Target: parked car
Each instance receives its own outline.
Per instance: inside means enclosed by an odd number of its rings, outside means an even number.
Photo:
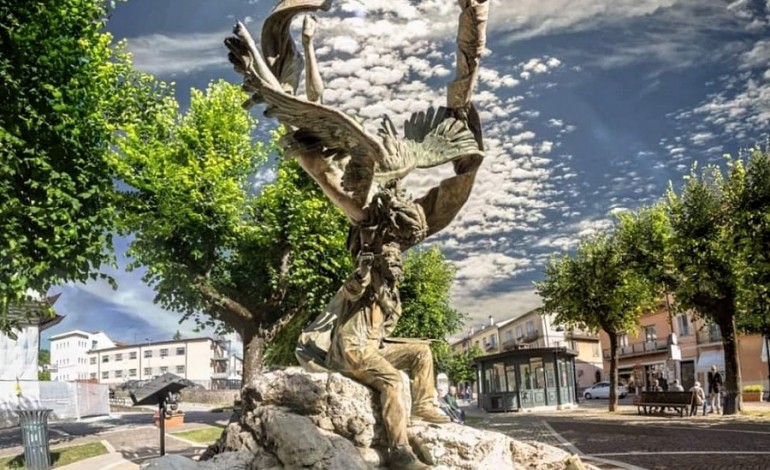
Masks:
[[[610,388],[610,383],[606,381],[596,383],[584,391],[583,395],[585,399],[600,398],[609,398]],[[617,386],[617,394],[619,398],[625,398],[627,394],[627,390],[625,386]]]

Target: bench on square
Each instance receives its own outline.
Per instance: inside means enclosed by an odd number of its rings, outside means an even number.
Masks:
[[[656,409],[662,414],[666,408],[672,408],[682,416],[688,413],[695,399],[695,393],[690,391],[686,392],[668,391],[669,392],[642,391],[640,396],[635,399],[634,403],[637,407],[638,413],[651,414]]]

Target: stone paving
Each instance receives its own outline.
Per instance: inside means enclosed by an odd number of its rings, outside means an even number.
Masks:
[[[718,416],[714,415],[682,418],[675,416],[640,416],[635,413],[635,408],[622,407],[618,413],[606,413],[606,400],[602,406],[586,406],[570,411],[527,413],[503,413],[487,414],[472,406],[466,409],[467,414],[475,419],[474,426],[499,431],[519,440],[553,445],[578,454],[585,460],[603,469],[678,469],[693,470],[707,469],[770,470],[770,417],[742,416]],[[765,409],[770,410],[770,404],[764,404]]]

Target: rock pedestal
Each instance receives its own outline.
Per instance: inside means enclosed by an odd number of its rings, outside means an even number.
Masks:
[[[240,462],[239,467],[277,470],[297,468],[338,470],[375,469],[384,466],[385,434],[381,423],[379,404],[374,392],[368,388],[336,373],[308,373],[298,367],[266,373],[243,390],[243,410],[240,417],[229,424],[219,441],[210,447],[200,460],[213,460],[200,464],[202,468],[211,468],[218,461]],[[574,470],[586,468],[578,459],[555,447],[518,442],[502,434],[456,424],[437,425],[413,421],[408,431],[411,447],[423,461],[437,468],[477,470],[532,469],[565,469]]]

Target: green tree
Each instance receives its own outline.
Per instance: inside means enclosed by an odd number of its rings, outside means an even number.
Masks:
[[[476,382],[476,370],[473,365],[476,358],[484,355],[479,347],[474,345],[468,350],[462,353],[452,355],[446,363],[445,370],[451,383],[458,384],[466,382]]]
[[[543,298],[545,312],[555,314],[554,322],[570,328],[578,328],[595,331],[602,330],[610,337],[610,392],[609,411],[615,411],[617,407],[618,361],[618,333],[637,329],[641,314],[653,307],[656,293],[655,285],[643,276],[629,267],[624,258],[620,244],[613,235],[601,234],[581,241],[573,257],[567,255],[552,257],[545,269],[545,280],[536,284],[537,293]]]
[[[392,336],[399,337],[426,338],[433,339],[431,347],[437,372],[444,364],[452,355],[446,337],[457,332],[462,328],[465,316],[451,306],[450,290],[456,274],[456,269],[446,258],[439,248],[435,245],[426,250],[415,249],[409,252],[404,260],[404,278],[399,287],[403,313]]]
[[[50,365],[50,351],[45,349],[40,349],[38,355],[38,380],[43,381],[51,381],[50,371],[46,370],[45,366]]]
[[[671,240],[671,253],[679,281],[675,291],[678,306],[683,309],[693,309],[706,319],[718,325],[722,334],[725,359],[725,414],[733,414],[739,411],[740,369],[737,351],[736,330],[737,302],[740,289],[740,257],[733,242],[737,214],[730,202],[732,186],[740,186],[742,167],[731,164],[727,182],[720,168],[710,166],[699,172],[694,168],[678,195],[672,188],[668,192],[668,206],[673,234]]]
[[[178,104],[162,89],[154,107],[148,108],[142,121],[126,128],[113,164],[128,189],[122,193],[120,216],[121,231],[134,236],[128,254],[134,258],[131,268],[147,267],[144,278],[157,292],[156,301],[202,326],[218,324],[241,334],[244,342],[244,381],[262,369],[267,343],[283,344],[275,338],[292,318],[319,312],[351,269],[345,248],[347,221],[294,161],[280,161],[275,182],[255,190],[253,175],[262,169],[273,146],[252,142],[256,121],[239,107],[246,97],[237,87],[221,82],[211,85],[205,93],[193,90],[189,111],[180,115]],[[278,358],[287,352],[273,348],[269,353]]]
[[[118,131],[126,121],[138,117],[132,110],[142,99],[134,91],[138,83],[127,56],[120,46],[112,48],[112,36],[103,31],[108,12],[107,0],[63,0],[29,1],[0,0],[0,177],[0,219],[4,228],[0,231],[0,332],[19,326],[17,320],[8,315],[9,304],[22,304],[30,291],[46,292],[50,286],[72,281],[84,281],[98,276],[96,267],[111,261],[111,231],[114,219],[113,192],[113,173],[108,158]]]
[[[670,241],[673,234],[666,206],[662,202],[648,207],[644,207],[632,212],[624,212],[619,215],[616,233],[621,255],[633,270],[649,279],[658,289],[658,297],[665,299],[669,318],[669,324],[672,323],[672,309],[669,298],[678,284],[677,276],[671,255]]]
[[[770,153],[768,149],[755,148],[750,150],[747,163],[736,161],[732,179],[731,204],[733,208],[733,247],[738,254],[739,266],[738,303],[741,313],[738,317],[737,325],[740,330],[749,333],[759,333],[770,339]]]

